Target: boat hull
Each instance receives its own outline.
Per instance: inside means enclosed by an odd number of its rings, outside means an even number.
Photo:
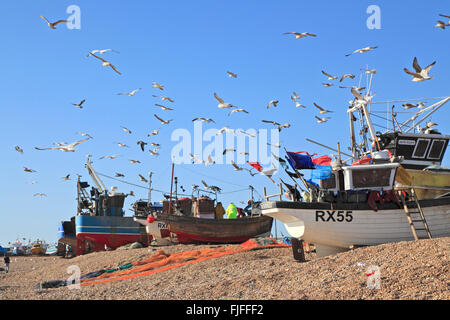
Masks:
[[[246,217],[235,219],[210,219],[172,215],[164,215],[157,218],[166,223],[171,233],[176,235],[176,240],[180,243],[240,243],[246,241],[251,238],[266,234],[270,232],[272,226],[273,218],[263,216],[255,217]]]
[[[146,245],[151,241],[151,236],[147,235],[145,227],[133,220],[133,217],[96,216],[76,216],[75,221],[75,226],[77,242],[77,255],[86,248],[81,248],[79,247],[85,245],[85,242],[89,242],[93,251],[105,250],[106,247],[113,250],[124,245],[134,242],[140,242]]]
[[[413,235],[404,210],[393,203],[387,203],[378,206],[378,211],[373,211],[367,203],[355,204],[308,203],[300,202],[265,202],[261,204],[262,214],[276,219],[282,222],[291,236],[301,238],[306,241],[315,244],[317,248],[323,247],[322,254],[318,251],[318,255],[325,255],[336,252],[347,250],[352,246],[367,246],[393,242],[414,240]],[[420,203],[433,238],[450,236],[450,197],[431,200],[421,200]],[[425,231],[417,231],[420,238],[426,236]],[[416,228],[423,228],[423,223],[415,222]],[[410,211],[414,211],[413,203],[409,202]],[[411,213],[412,218],[418,218]]]

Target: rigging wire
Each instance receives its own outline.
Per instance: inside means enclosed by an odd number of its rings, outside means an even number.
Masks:
[[[246,187],[246,186],[233,183],[220,179],[216,177],[211,176],[204,174],[199,173],[190,169],[188,169],[182,166],[177,167],[191,172],[200,176],[209,177],[207,178],[218,180],[216,181],[221,181],[221,182],[236,186],[242,187]]]

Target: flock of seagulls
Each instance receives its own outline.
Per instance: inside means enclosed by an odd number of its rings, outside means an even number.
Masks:
[[[413,61],[413,72],[404,67],[404,72],[412,76],[412,82],[428,81],[434,77],[429,75],[430,69],[436,64],[436,60],[424,68],[421,68],[416,57]],[[80,144],[93,139],[88,133],[78,133],[87,138],[72,143],[56,142],[53,147],[42,148],[34,147],[38,151],[51,150],[59,150],[65,152],[75,152]],[[95,58],[100,61],[103,67],[108,67],[118,74],[123,75],[111,62],[101,57],[111,52],[117,54],[121,53],[113,49],[94,49],[87,54],[87,58]],[[229,109],[228,116],[237,113],[249,114],[249,110],[227,102],[214,91],[213,96],[218,101],[217,108],[222,109]],[[355,99],[353,103],[367,103],[373,97],[360,94],[364,87],[350,86],[338,86],[342,88],[350,88]],[[158,157],[160,144],[139,140],[135,142],[144,153],[148,144],[153,147],[147,150],[151,156]],[[355,75],[348,73],[340,75],[332,75],[322,70],[322,74],[330,81],[339,80],[340,84],[346,79],[354,79]],[[152,131],[146,137],[158,136],[160,128],[171,123],[174,119],[166,120],[154,113],[155,118],[160,122],[161,127]],[[226,126],[217,131],[217,135],[224,133],[244,134],[250,137],[256,137],[256,135],[242,130],[233,130]],[[291,124],[270,120],[262,120],[262,122],[275,126],[280,133],[283,129],[291,128]],[[311,37],[316,38],[317,34],[306,32],[286,32],[282,35],[294,35],[296,39]],[[347,57],[357,53],[363,54],[378,48],[378,46],[368,46],[353,51],[344,55]],[[190,154],[193,163],[202,163],[206,166],[216,164],[210,154],[207,160],[195,161],[198,156]],[[51,22],[41,14],[42,19],[46,21],[49,28],[54,29],[60,24],[71,22],[67,20],[59,20]],[[300,96],[294,91],[290,98],[295,104],[295,108],[308,108],[299,102]],[[281,100],[273,99],[267,103],[266,110],[277,108]],[[128,92],[122,92],[116,94],[131,97],[137,94],[143,88],[138,88]],[[412,108],[422,108],[426,106],[422,103],[412,104],[407,103],[402,105],[406,110]],[[232,162],[235,171],[248,171],[251,176],[258,174],[249,169],[243,168]],[[314,102],[314,107],[318,109],[320,115],[334,112],[320,106]],[[201,121],[205,123],[216,123],[213,119],[206,117],[196,117],[192,121]],[[450,20],[445,22],[439,19],[436,28],[444,29],[450,25]],[[162,102],[174,103],[173,99],[167,96],[151,95],[156,98],[160,98]],[[207,190],[220,192],[220,187],[209,185],[202,180],[203,184]],[[156,102],[154,105],[164,111],[172,111],[175,109]],[[260,172],[270,177],[277,169],[273,166],[269,169]],[[152,87],[164,92],[165,86],[157,82],[152,82]],[[315,116],[318,123],[326,123],[331,117]],[[77,103],[70,103],[76,107],[83,110],[86,98]],[[98,159],[114,159],[121,156],[116,154],[103,156]],[[239,75],[230,71],[225,71],[229,78],[237,79]],[[367,74],[376,74],[376,69],[359,69]],[[430,130],[435,124],[428,122],[424,130]],[[129,159],[130,164],[141,164],[139,160]],[[23,166],[25,172],[32,173],[37,171]],[[132,134],[131,130],[126,127],[121,126],[125,133]],[[127,144],[116,142],[119,147],[130,148]],[[14,146],[17,152],[24,154],[23,149],[18,146]],[[333,82],[321,83],[326,87],[333,87]],[[234,149],[224,149],[223,154],[237,151]],[[146,178],[139,174],[140,181],[149,182]],[[61,179],[65,181],[70,180],[70,173]],[[125,177],[124,174],[116,172],[115,177]],[[43,193],[37,193],[33,196],[47,196]],[[449,19],[448,15],[439,14],[440,16]],[[247,151],[240,154],[248,155]],[[279,147],[282,145],[278,144],[273,146]],[[118,187],[112,187],[115,191]],[[29,183],[37,183],[33,181]]]

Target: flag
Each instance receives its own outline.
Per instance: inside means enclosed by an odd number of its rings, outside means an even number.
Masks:
[[[279,180],[287,187],[289,192],[293,195],[294,201],[299,201],[301,197],[300,193],[299,192],[296,187],[286,183],[281,179]]]
[[[257,171],[262,172],[263,168],[261,166],[258,162],[248,162],[249,164],[250,165],[257,170]]]
[[[320,157],[312,159],[312,162],[317,165],[331,165],[331,163],[332,159],[327,155],[325,155]]]
[[[285,172],[292,178],[299,178],[299,175],[302,176],[304,175],[300,173],[297,174],[297,173],[290,172],[289,170],[285,169]]]
[[[311,171],[311,179],[318,179],[322,180],[323,179],[327,179],[331,177],[332,171],[331,166],[327,165],[315,165],[315,170]]]
[[[291,152],[287,152],[288,160],[289,163],[294,170],[297,169],[315,169],[314,164],[310,155],[309,154],[305,155],[299,153]]]

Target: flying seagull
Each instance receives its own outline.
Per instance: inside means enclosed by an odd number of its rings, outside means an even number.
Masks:
[[[191,121],[193,122],[199,120],[201,120],[203,122],[209,122],[207,123],[211,122],[215,123],[216,122],[212,119],[210,118],[199,117],[195,118]]]
[[[160,107],[162,110],[167,111],[171,111],[175,109],[173,109],[160,104],[155,104],[155,106]]]
[[[282,34],[294,34],[296,39],[298,39],[308,36],[316,37],[316,34],[305,32],[301,33],[295,32],[286,32]]]
[[[404,108],[406,110],[417,107],[418,105],[419,104],[404,103],[406,104],[402,104],[402,105]]]
[[[61,179],[64,181],[70,180],[70,174],[67,175]]]
[[[145,150],[145,145],[147,145],[147,143],[143,141],[140,140],[136,142],[138,143],[136,144],[140,145],[142,151],[144,152]]]
[[[346,78],[351,78],[351,79],[355,78],[355,75],[349,74],[345,74],[341,76],[340,81],[341,82]]]
[[[175,101],[169,97],[163,96],[151,95],[154,97],[160,97],[163,101],[167,100],[173,103]]]
[[[141,175],[142,174],[139,174],[140,180],[141,181],[148,183],[148,180]]]
[[[227,148],[229,149],[225,149],[223,152],[223,156],[224,155],[228,152],[236,152],[236,149],[232,148]]]
[[[334,112],[329,110],[324,109],[315,103],[313,103],[315,107],[317,107],[320,111],[321,114],[325,113]]]
[[[437,20],[437,24],[433,27],[438,27],[442,29],[444,29],[449,26],[450,26],[450,24],[446,24],[446,23],[440,20]]]
[[[38,196],[43,197],[46,196],[44,197],[48,196],[44,193],[35,193],[34,195],[35,197]]]
[[[23,148],[22,150],[19,146],[15,146],[15,150],[20,153],[23,154],[24,154]]]
[[[154,130],[150,133],[149,132],[148,136],[158,135],[159,131],[159,130],[156,129]]]
[[[72,105],[73,105],[81,109],[83,108],[82,105],[86,100],[84,98],[82,101],[77,104],[72,103]]]
[[[280,132],[283,128],[289,128],[290,126],[291,125],[287,123],[283,124],[278,123],[278,122],[266,120],[262,120],[262,122],[269,123],[270,123],[278,127],[278,131]]]
[[[80,133],[76,133],[79,134],[82,136],[85,136],[91,139],[93,139],[93,137],[87,133],[82,132]]]
[[[115,177],[124,177],[126,176],[120,173],[115,173]]]
[[[219,135],[223,133],[224,132],[234,133],[234,131],[228,127],[226,126],[217,131],[216,135]]]
[[[268,103],[267,108],[268,110],[272,104],[274,107],[277,107],[277,104],[280,102],[277,100],[272,100]]]
[[[228,116],[229,116],[235,112],[243,112],[248,114],[248,111],[244,110],[246,109],[239,108],[238,109],[234,109],[229,112]]]
[[[131,130],[128,129],[128,128],[121,126],[121,129],[122,127],[124,131],[130,134],[132,133]]]
[[[119,143],[121,142],[117,142],[118,146],[121,147],[125,147],[129,148],[129,146],[125,144]]]
[[[123,95],[134,96],[137,92],[141,90],[143,88],[140,88],[136,89],[128,93],[127,92],[123,93],[119,93],[116,95]]]
[[[112,49],[95,49],[97,50],[92,50],[88,55],[88,57],[93,54],[97,53],[101,54],[105,54],[105,53],[110,51],[112,52],[119,53],[119,52]]]
[[[51,23],[51,22],[41,15],[39,16],[46,21],[48,25],[51,29],[56,29],[56,27],[55,26],[61,23],[68,23],[71,21],[65,20],[59,20],[55,22]]]
[[[103,156],[98,159],[103,159],[107,158],[112,160],[113,159],[117,158],[119,155],[111,155],[107,156]]]
[[[152,150],[149,150],[149,153],[154,156],[158,156],[160,154],[157,152],[157,148],[156,148]]]
[[[27,168],[28,167],[23,167],[25,172],[29,172],[30,173],[37,172],[35,170]]]
[[[426,67],[427,68],[422,69],[418,63],[416,56],[413,61],[413,68],[414,68],[416,72],[412,72],[406,68],[402,69],[408,74],[412,75],[413,77],[412,81],[414,82],[418,82],[428,80],[432,78],[433,78],[433,76],[429,76],[428,73],[433,65],[437,62],[435,61]]]
[[[358,49],[356,50],[351,53],[344,55],[346,56],[350,56],[350,55],[358,52],[360,53],[364,53],[374,49],[378,48],[378,46],[369,46],[364,48]]]
[[[318,121],[316,122],[321,123],[327,122],[327,119],[331,119],[328,117],[320,118],[316,116],[315,117]]]
[[[104,67],[108,66],[112,68],[114,71],[120,75],[122,74],[117,70],[115,66],[108,61],[94,54],[90,54],[94,57],[102,61],[103,62],[102,65]]]
[[[159,84],[155,82],[153,82],[152,85],[152,87],[157,88],[161,90],[163,90],[164,85]]]
[[[167,120],[164,120],[156,115],[155,113],[154,115],[162,124],[163,125],[169,124],[172,120],[173,122],[173,119],[169,120],[165,121]]]
[[[323,83],[321,84],[325,87],[330,87],[334,85],[331,83]]]
[[[219,187],[211,185],[209,185],[203,180],[201,180],[201,181],[207,190],[211,190],[216,192],[220,192],[222,190]]]
[[[86,139],[74,142],[70,144],[56,147],[44,148],[39,148],[35,147],[36,150],[60,150],[64,152],[74,152],[78,149],[73,148],[76,146],[84,142],[89,140],[91,138],[88,138]]]
[[[131,159],[129,160],[131,164],[133,164],[140,163],[138,164],[142,163],[138,160],[133,160]]]
[[[235,106],[229,103],[225,103],[223,99],[222,99],[215,93],[214,92],[214,97],[219,101],[218,108],[235,108]]]
[[[237,171],[241,171],[244,169],[238,166],[237,165],[233,160],[232,163],[232,164],[235,169],[233,170]]]
[[[328,80],[334,80],[338,78],[337,76],[333,76],[329,74],[322,70],[321,72],[328,77]]]
[[[236,74],[232,72],[228,71],[227,72],[230,78],[231,77],[237,78],[237,74]]]

